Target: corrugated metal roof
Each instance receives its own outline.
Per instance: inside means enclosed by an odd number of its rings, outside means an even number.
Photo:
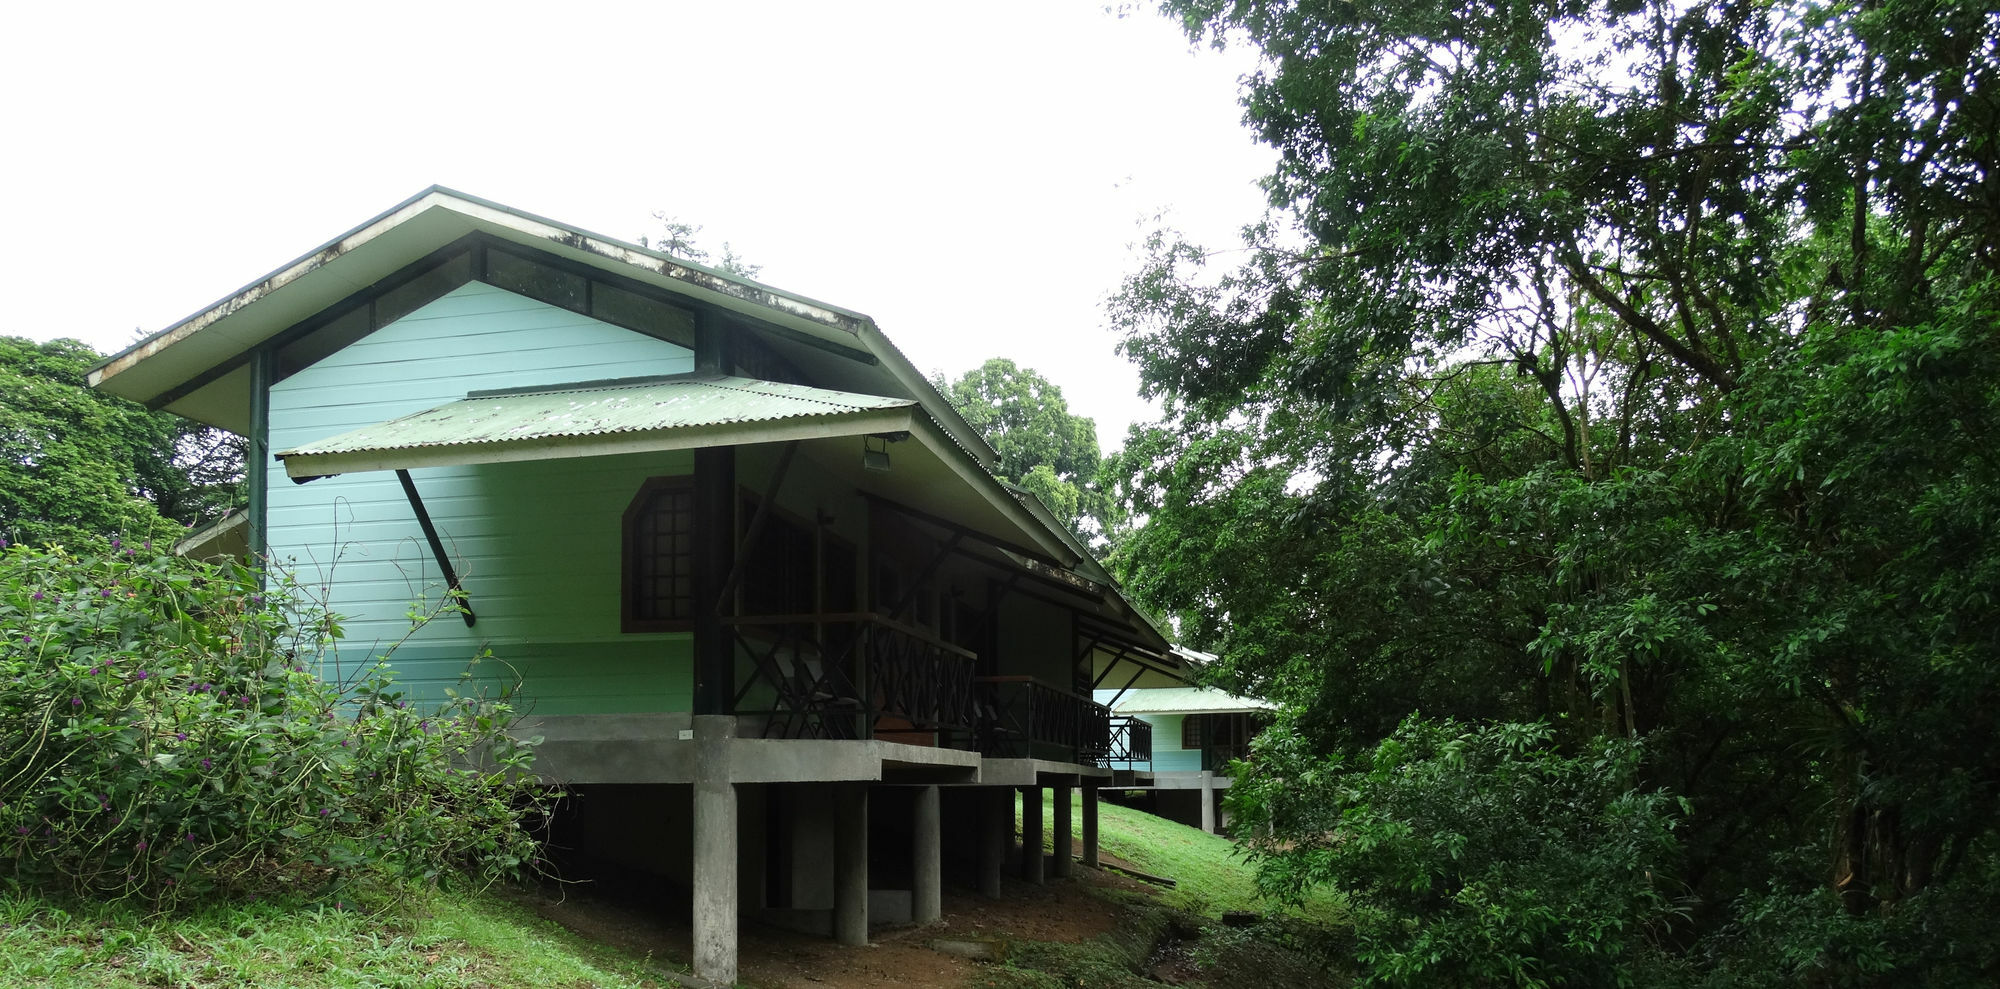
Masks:
[[[815,417],[836,417],[849,413],[918,406],[915,401],[720,375],[688,375],[582,383],[525,391],[473,393],[465,399],[279,452],[279,458],[535,440],[569,436],[606,435]]]
[[[1260,699],[1241,697],[1210,688],[1196,687],[1167,687],[1135,690],[1113,707],[1114,713],[1119,715],[1182,714],[1196,713],[1207,714],[1245,713],[1276,710],[1276,705]]]

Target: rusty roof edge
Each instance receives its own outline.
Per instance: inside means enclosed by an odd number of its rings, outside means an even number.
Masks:
[[[999,459],[998,452],[977,429],[967,422],[951,403],[887,336],[872,319],[868,319],[859,337],[870,351],[876,353],[895,378],[908,389],[942,429],[952,436],[957,443],[989,472]]]
[[[482,210],[549,228],[554,234],[525,230],[520,232],[609,260],[634,263],[620,254],[638,255],[656,263],[642,266],[694,288],[725,296],[859,337],[861,326],[873,324],[866,315],[703,266],[670,255],[446,187],[434,184],[190,315],[99,361],[86,372],[86,381],[93,387],[146,357],[176,343],[402,223],[422,209],[452,201],[468,207],[453,210],[476,220],[494,218],[477,215]]]
[[[439,185],[432,185],[364,222],[254,280],[201,309],[101,360],[86,371],[86,383],[93,387],[144,357],[173,344],[221,318],[240,309],[261,296],[340,256],[374,236],[354,240],[363,234],[436,194],[458,195]]]

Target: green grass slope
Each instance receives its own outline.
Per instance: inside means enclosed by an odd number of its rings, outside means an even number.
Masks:
[[[491,894],[437,893],[417,903],[373,913],[336,902],[306,904],[252,903],[214,908],[187,916],[157,917],[126,905],[59,906],[23,892],[0,892],[0,986],[63,989],[290,987],[297,989],[452,989],[501,986],[640,988],[674,986],[672,979],[636,959],[582,940]]]
[[[1301,904],[1287,904],[1258,894],[1254,867],[1248,862],[1243,848],[1226,837],[1211,834],[1135,809],[1099,800],[1099,840],[1101,852],[1128,863],[1141,872],[1175,881],[1174,889],[1162,890],[1162,898],[1171,906],[1202,916],[1218,919],[1225,910],[1291,915],[1318,925],[1343,925],[1347,913],[1339,897],[1323,890],[1308,895]],[[1081,828],[1081,793],[1072,796],[1077,808],[1072,818]]]

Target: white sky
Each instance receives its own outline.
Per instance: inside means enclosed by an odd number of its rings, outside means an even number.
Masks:
[[[774,285],[872,315],[920,368],[957,374],[996,354],[1040,370],[1062,387],[1074,410],[1096,418],[1102,445],[1118,446],[1130,421],[1151,418],[1132,367],[1117,355],[1101,302],[1137,262],[1133,247],[1160,214],[1211,245],[1227,246],[1262,205],[1254,183],[1273,159],[1240,127],[1235,79],[1251,65],[1245,52],[1193,51],[1171,23],[1149,13],[1119,20],[1092,0],[1018,0],[996,4],[932,2],[284,3],[21,4],[10,10],[0,52],[0,191],[11,230],[0,239],[1,335],[79,337],[106,351],[175,322],[435,182],[624,240],[657,233],[655,209],[706,227],[699,241],[714,250],[726,239]]]

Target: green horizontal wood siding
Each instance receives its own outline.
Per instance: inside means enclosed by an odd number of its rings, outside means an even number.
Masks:
[[[1152,725],[1153,772],[1199,772],[1201,768],[1201,750],[1181,748],[1184,715],[1178,714],[1143,715],[1140,719]]]
[[[525,706],[540,714],[676,711],[691,708],[691,642],[687,633],[628,635],[620,632],[621,521],[624,510],[646,477],[690,473],[692,454],[674,453],[417,470],[411,473],[479,618],[471,629],[452,615],[409,635],[412,602],[439,600],[444,581],[399,484],[392,472],[345,475],[297,485],[269,463],[271,557],[294,570],[303,589],[326,598],[344,618],[344,635],[328,672],[347,677],[393,646],[390,663],[418,696],[437,696],[483,647],[495,657],[479,669],[489,684],[519,676]],[[280,382],[271,392],[272,449],[280,450],[459,399],[470,391],[693,371],[693,354],[684,348],[477,282],[463,286]]]

